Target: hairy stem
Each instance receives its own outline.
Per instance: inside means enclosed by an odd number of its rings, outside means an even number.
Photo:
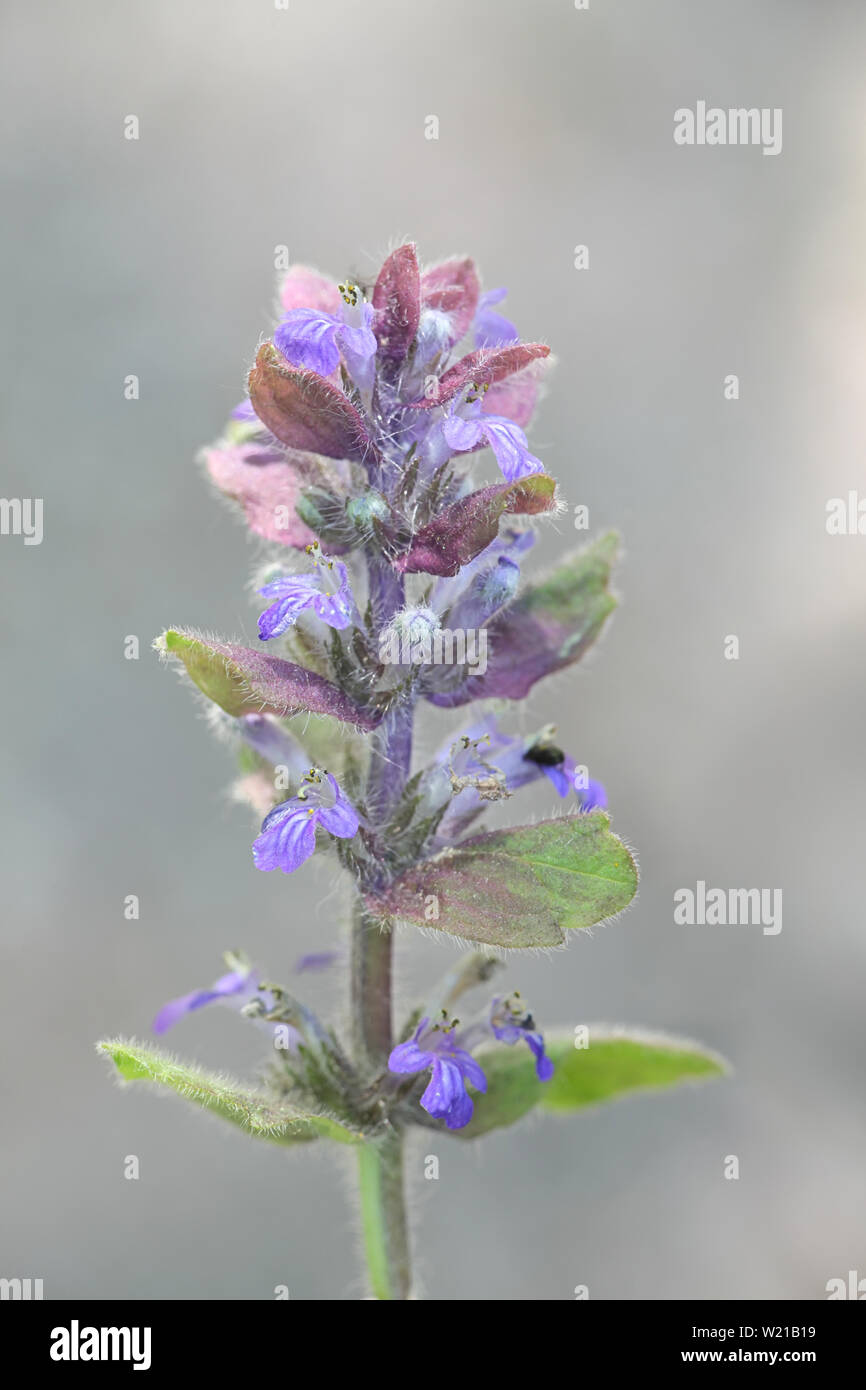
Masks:
[[[403,1174],[403,1140],[399,1133],[391,1131],[384,1139],[359,1147],[359,1179],[363,1238],[371,1289],[376,1299],[392,1301],[408,1299],[410,1291],[411,1275]]]
[[[352,922],[351,965],[352,1016],[355,1050],[360,1056],[364,1070],[380,1070],[385,1064],[392,1045],[392,932],[389,926],[370,916],[359,898],[355,903]]]
[[[402,1136],[392,1128],[383,1138],[361,1146],[359,1158],[360,1194],[365,1251],[373,1294],[379,1299],[396,1300],[409,1298],[410,1260],[403,1177]],[[355,1049],[361,1070],[369,1075],[384,1068],[393,1043],[392,1002],[392,949],[394,936],[390,923],[384,924],[368,915],[359,896],[353,912],[351,966],[352,1018]],[[373,736],[365,801],[374,824],[384,826],[403,791],[411,765],[413,710],[409,703],[391,710]],[[404,603],[404,583],[388,563],[371,557],[369,564],[369,591],[375,626],[379,630]]]
[[[411,760],[414,711],[414,702],[407,698],[405,703],[397,705],[387,713],[381,725],[371,736],[371,757],[367,788],[367,806],[376,828],[384,828],[403,794]]]

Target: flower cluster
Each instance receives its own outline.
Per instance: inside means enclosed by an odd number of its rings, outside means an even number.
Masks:
[[[177,630],[163,642],[220,710],[219,730],[235,741],[242,767],[237,791],[264,816],[251,852],[258,870],[294,873],[319,847],[334,849],[354,874],[363,911],[383,916],[407,875],[463,845],[486,809],[534,783],[551,787],[575,822],[606,806],[606,791],[558,743],[552,725],[528,737],[508,732],[490,712],[475,718],[412,775],[411,729],[419,704],[453,710],[474,701],[520,699],[536,681],[572,664],[607,613],[603,599],[574,608],[572,576],[539,598],[522,587],[522,567],[535,539],[532,523],[558,509],[555,484],[526,440],[549,348],[523,340],[502,310],[505,288],[483,291],[473,261],[455,258],[422,270],[412,244],[393,250],[372,283],[331,279],[305,267],[292,267],[280,285],[280,317],[248,376],[248,392],[205,460],[213,484],[240,506],[250,530],[270,547],[258,580],[260,650]],[[518,995],[496,996],[485,1019],[462,1028],[447,1012],[422,1015],[409,1040],[392,1047],[387,1066],[393,1076],[431,1072],[419,1105],[453,1129],[466,1127],[474,1108],[466,1084],[483,1093],[487,1079],[475,1052],[481,1044],[526,1042],[535,1057],[538,1081],[552,1074],[542,1038]],[[239,965],[212,986],[167,1004],[154,1023],[158,1032],[210,1002],[229,1002],[270,1019],[277,1005]],[[305,748],[306,730],[288,722],[298,710],[342,721],[345,735],[323,746]],[[471,477],[478,454],[489,448],[494,475],[478,486]]]
[[[124,1078],[162,1085],[255,1135],[287,1145],[334,1140],[357,1151],[364,1240],[372,1292],[383,1300],[412,1296],[403,1157],[406,1130],[424,1125],[472,1139],[516,1122],[535,1107],[564,1113],[626,1093],[720,1073],[720,1060],[688,1043],[593,1025],[589,1052],[566,1030],[543,1033],[519,992],[499,993],[466,1020],[465,996],[484,986],[515,951],[549,951],[625,910],[637,890],[637,868],[627,847],[611,830],[606,790],[548,724],[527,734],[508,706],[579,661],[600,635],[616,603],[609,586],[618,546],[612,532],[565,556],[538,578],[523,575],[540,524],[560,508],[555,482],[527,441],[549,348],[523,340],[503,311],[504,287],[483,291],[474,262],[458,257],[422,269],[412,243],[394,249],[369,284],[294,266],[281,281],[279,318],[248,374],[248,392],[203,460],[214,486],[235,504],[265,553],[253,581],[259,608],[257,647],[176,625],[154,643],[206,699],[210,726],[238,759],[234,798],[253,808],[260,828],[251,848],[256,869],[293,875],[318,851],[347,871],[352,898],[348,951],[327,941],[293,967],[298,976],[349,965],[349,1028],[333,1028],[290,991],[233,954],[217,981],[167,1002],[152,1024],[158,1035],[215,1003],[237,1010],[269,1036],[271,1059],[253,1087],[121,1038],[100,1043]],[[470,948],[398,1019],[392,987],[398,924],[432,931]],[[501,813],[531,785],[547,798],[553,814],[516,825]],[[447,718],[455,722],[436,752],[435,724]]]

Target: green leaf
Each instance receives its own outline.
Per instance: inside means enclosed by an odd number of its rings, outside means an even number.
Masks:
[[[252,1135],[288,1145],[325,1137],[349,1144],[360,1142],[362,1136],[341,1121],[326,1115],[307,1113],[286,1101],[246,1087],[224,1076],[207,1072],[193,1064],[183,1063],[156,1048],[121,1039],[112,1039],[97,1043],[97,1049],[113,1061],[120,1079],[125,1082],[140,1081],[168,1089],[197,1105],[213,1112]]]
[[[684,1082],[702,1081],[726,1074],[726,1065],[720,1057],[695,1043],[645,1031],[614,1029],[607,1025],[588,1025],[588,1047],[576,1047],[573,1034],[553,1034],[547,1041],[547,1051],[556,1068],[550,1081],[543,1083],[536,1078],[534,1057],[524,1045],[491,1045],[475,1054],[487,1077],[488,1089],[485,1095],[473,1095],[476,1110],[469,1125],[453,1134],[459,1138],[472,1138],[514,1123],[534,1108],[562,1114],[594,1106],[633,1092],[666,1089]]]
[[[637,890],[637,869],[629,851],[609,829],[609,817],[601,810],[475,836],[404,873],[380,898],[367,897],[368,908],[380,916],[397,917],[477,942],[505,948],[551,947],[565,942],[564,930],[583,929],[606,920],[625,909]]]

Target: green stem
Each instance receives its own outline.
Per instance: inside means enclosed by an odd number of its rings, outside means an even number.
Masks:
[[[409,1299],[411,1275],[403,1173],[403,1140],[399,1133],[392,1131],[381,1140],[361,1146],[359,1150],[359,1179],[363,1238],[369,1277],[373,1295],[380,1300],[393,1301]]]

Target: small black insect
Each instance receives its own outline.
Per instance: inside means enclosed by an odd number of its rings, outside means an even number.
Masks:
[[[524,758],[541,766],[557,766],[564,762],[565,758],[564,752],[541,736],[524,754]]]

